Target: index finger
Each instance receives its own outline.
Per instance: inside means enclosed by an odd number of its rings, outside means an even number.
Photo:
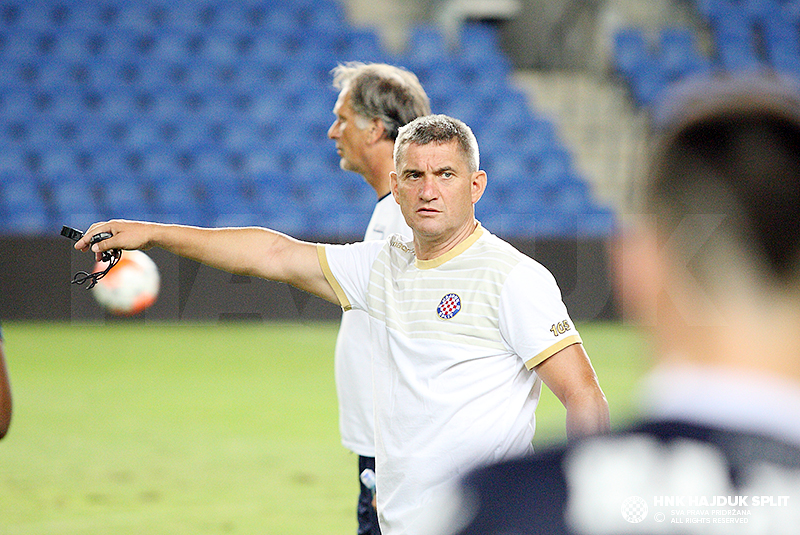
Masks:
[[[90,247],[90,242],[94,236],[102,232],[111,232],[107,229],[103,230],[108,224],[103,222],[98,222],[91,225],[80,239],[75,243],[74,248],[81,251],[88,251]]]

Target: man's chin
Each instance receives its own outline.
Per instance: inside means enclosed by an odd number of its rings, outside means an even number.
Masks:
[[[341,158],[339,164],[339,166],[342,170],[350,172],[354,172],[359,173],[358,169],[347,160],[345,158]]]

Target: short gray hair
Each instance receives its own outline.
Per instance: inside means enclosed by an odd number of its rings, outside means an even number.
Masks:
[[[430,114],[430,101],[416,76],[403,68],[381,63],[348,62],[337,66],[332,71],[334,87],[341,91],[349,91],[352,108],[358,116],[371,120],[376,118],[381,120],[386,132],[386,137],[394,141],[397,137],[399,128],[418,117]]]
[[[406,147],[411,144],[426,145],[430,143],[443,144],[456,139],[471,173],[479,170],[479,150],[476,138],[470,127],[460,120],[444,115],[430,115],[416,119],[400,129],[394,148],[394,160],[396,169],[400,168],[399,161],[404,156]]]

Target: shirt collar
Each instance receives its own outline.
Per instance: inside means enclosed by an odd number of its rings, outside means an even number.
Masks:
[[[480,238],[485,232],[480,223],[476,219],[476,227],[472,234],[457,244],[451,249],[438,257],[428,260],[415,259],[415,264],[417,268],[423,270],[432,269],[440,266],[464,252]]]

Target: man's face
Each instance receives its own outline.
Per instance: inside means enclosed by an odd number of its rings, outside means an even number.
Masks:
[[[474,205],[483,193],[486,183],[486,174],[482,171],[471,172],[456,139],[444,144],[431,143],[424,145],[409,144],[405,149],[405,154],[400,156],[399,167],[391,176],[392,193],[399,204],[408,225],[415,231],[415,235],[431,241],[444,242],[463,231],[471,233],[474,223]]]
[[[345,90],[340,93],[332,112],[336,117],[328,131],[328,137],[335,141],[337,152],[340,157],[340,167],[344,170],[351,171],[363,174],[366,168],[364,150],[367,144],[369,129],[360,129],[358,122],[364,120],[357,116],[351,105],[350,91]]]

